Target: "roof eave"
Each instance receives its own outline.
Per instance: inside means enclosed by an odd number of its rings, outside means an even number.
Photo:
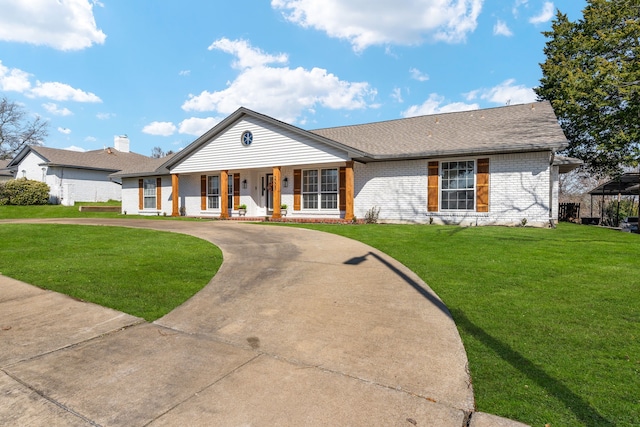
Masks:
[[[21,161],[32,151],[41,158],[46,161],[48,161],[48,159],[40,153],[37,152],[32,146],[28,145],[23,147],[21,151],[8,163],[7,167],[13,167],[18,166]]]
[[[109,175],[111,177],[120,178],[124,179],[125,178],[133,178],[153,176],[166,176],[171,174],[168,170],[160,171],[162,170],[155,170],[153,171],[140,172],[120,173],[116,172]]]
[[[468,156],[490,155],[503,154],[511,154],[529,152],[546,152],[557,151],[566,148],[566,143],[554,143],[552,144],[533,144],[518,146],[504,146],[492,148],[463,149],[449,150],[435,150],[417,153],[393,154],[366,155],[362,157],[354,157],[354,159],[364,163],[371,162],[393,160],[411,160]]]
[[[68,164],[63,164],[47,162],[42,162],[37,164],[40,166],[54,167],[69,168],[87,170],[103,171],[108,172],[117,172],[121,169],[107,168],[103,168],[87,166],[76,165]]]

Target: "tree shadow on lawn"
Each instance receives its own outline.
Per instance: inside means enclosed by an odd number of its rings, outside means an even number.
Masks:
[[[365,261],[367,257],[371,256],[387,267],[412,287],[422,296],[433,304],[446,315],[453,318],[457,326],[480,341],[507,362],[564,404],[585,426],[614,426],[615,424],[606,419],[601,415],[587,402],[576,394],[560,381],[554,378],[535,365],[529,360],[506,344],[490,335],[467,318],[462,310],[456,309],[449,310],[444,303],[411,278],[378,255],[372,252],[368,253],[360,257],[355,257],[344,262],[349,265],[357,265]]]
[[[511,347],[490,335],[472,322],[465,316],[464,312],[458,309],[450,309],[456,324],[464,331],[478,340],[493,351],[505,361],[518,370],[564,404],[585,426],[614,426],[615,424],[603,417],[591,405],[576,394],[560,381],[555,379]]]

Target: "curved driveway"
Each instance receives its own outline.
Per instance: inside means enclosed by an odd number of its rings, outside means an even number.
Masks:
[[[466,426],[474,405],[465,351],[448,310],[424,282],[398,262],[364,244],[337,236],[310,230],[232,222],[207,222],[73,219],[19,221],[141,227],[189,234],[208,240],[221,248],[225,259],[217,275],[200,292],[172,312],[151,324],[116,311],[78,301],[0,276],[0,410],[0,425],[115,425],[127,426],[202,425],[373,425]],[[471,425],[481,426],[484,414],[473,414]]]

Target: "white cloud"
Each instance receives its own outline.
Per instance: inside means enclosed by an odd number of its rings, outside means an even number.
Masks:
[[[550,21],[553,17],[555,8],[553,2],[545,2],[542,11],[537,15],[530,18],[529,22],[533,24],[541,24]]]
[[[240,70],[277,63],[284,64],[288,63],[288,56],[285,54],[272,55],[266,54],[258,48],[254,48],[246,40],[230,40],[226,38],[222,38],[212,43],[208,48],[210,50],[219,50],[236,56],[237,60],[232,63],[233,67]]]
[[[178,132],[182,134],[187,134],[196,136],[200,136],[209,130],[221,121],[223,119],[215,117],[201,118],[192,117],[188,119],[183,120],[179,125]]]
[[[97,96],[91,92],[87,92],[74,88],[67,84],[58,82],[47,82],[43,83],[37,80],[36,86],[31,89],[26,95],[30,97],[39,97],[52,99],[58,101],[67,101],[69,100],[79,102],[99,103],[103,101]]]
[[[92,136],[88,136],[84,138],[84,141],[87,142],[96,142],[97,140],[98,139]]]
[[[498,85],[488,89],[478,89],[467,94],[467,100],[471,100],[477,97],[484,100],[501,105],[512,104],[522,104],[537,101],[537,96],[531,87],[529,88],[523,85],[515,85],[515,79],[508,79]]]
[[[396,102],[401,103],[403,102],[402,93],[401,89],[399,88],[394,88],[391,95],[392,99],[394,99]]]
[[[520,7],[528,7],[528,0],[515,0],[512,10],[513,15],[517,18],[519,14],[519,11]]]
[[[29,78],[30,74],[16,68],[10,69],[2,64],[0,60],[0,90],[5,91],[23,92],[29,89],[31,85]]]
[[[68,135],[72,132],[70,129],[66,128],[59,127],[58,126],[57,131],[63,134]]]
[[[283,121],[294,122],[305,112],[312,112],[318,106],[334,109],[360,109],[368,107],[368,99],[375,97],[377,93],[367,82],[347,82],[321,68],[306,69],[299,67],[294,69],[287,67],[272,67],[267,64],[287,62],[286,54],[272,55],[263,53],[260,49],[253,48],[245,41],[232,41],[222,39],[213,43],[210,48],[223,50],[236,56],[233,66],[239,70],[238,76],[223,90],[212,92],[206,90],[197,95],[190,94],[188,100],[183,103],[182,109],[186,111],[216,111],[221,114],[230,114],[240,106],[244,106],[278,118]]]
[[[71,145],[71,146],[64,148],[66,150],[80,152],[86,152],[87,150],[81,147],[75,146],[76,145]]]
[[[56,115],[63,116],[68,116],[73,114],[69,109],[65,107],[61,108],[58,107],[57,104],[53,103],[44,103],[46,104],[42,104],[42,107],[46,109],[49,113]]]
[[[455,102],[442,105],[445,100],[445,98],[437,94],[432,93],[424,103],[420,105],[413,105],[400,114],[404,117],[412,117],[416,116],[443,113],[474,110],[479,109],[479,105],[475,103],[471,104],[467,104],[462,102]]]
[[[0,0],[0,40],[15,42],[21,42],[39,45],[46,45],[61,50],[79,50],[89,47],[95,43],[103,44],[107,35],[97,28],[93,12],[93,4],[86,0],[70,0],[62,1],[40,0]]]
[[[107,120],[111,118],[117,116],[113,113],[102,113],[102,112],[96,114],[96,117],[101,120]]]
[[[476,89],[464,94],[463,95],[467,101],[471,101],[477,99],[480,93],[480,89]]]
[[[87,92],[74,88],[67,84],[58,82],[44,82],[37,81],[33,87],[29,79],[31,74],[16,68],[11,69],[3,65],[0,60],[0,91],[13,91],[22,93],[31,98],[47,98],[59,101],[94,102],[103,102],[100,98],[93,93]],[[66,109],[66,113],[50,111],[53,114],[68,115],[72,113]],[[48,109],[54,104],[50,103],[42,106]],[[2,5],[2,0],[0,0],[0,8]]]
[[[191,72],[190,70],[182,70],[177,73],[181,76],[189,76]]]
[[[421,82],[429,80],[429,76],[426,74],[415,68],[410,68],[411,79],[412,78]]]
[[[477,20],[484,0],[414,0],[400,5],[390,1],[377,1],[365,2],[361,0],[271,0],[271,7],[281,10],[285,19],[306,28],[312,28],[325,32],[331,37],[349,40],[355,51],[362,51],[370,46],[391,44],[412,45],[422,43],[425,38],[453,43],[465,41],[467,34],[474,31],[477,25]]]
[[[496,23],[493,28],[493,33],[494,35],[498,35],[507,36],[508,37],[513,35],[513,33],[505,22],[499,19],[498,19]]]
[[[161,136],[169,136],[175,133],[177,127],[171,122],[161,122],[155,121],[143,127],[142,132],[147,134]]]

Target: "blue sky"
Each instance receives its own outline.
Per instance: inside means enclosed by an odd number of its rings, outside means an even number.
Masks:
[[[545,41],[542,31],[549,30],[557,8],[572,20],[579,19],[587,0],[309,0],[233,1],[115,0],[0,0],[0,95],[49,120],[49,135],[43,143],[48,147],[90,150],[111,146],[115,135],[128,134],[132,151],[150,156],[153,147],[178,151],[242,105],[308,130],[443,112],[493,107],[534,101],[532,88],[538,85]]]

